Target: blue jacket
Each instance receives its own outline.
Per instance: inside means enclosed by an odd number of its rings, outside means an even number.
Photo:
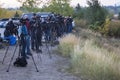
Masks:
[[[23,35],[28,35],[28,33],[26,25],[22,25],[21,32]]]

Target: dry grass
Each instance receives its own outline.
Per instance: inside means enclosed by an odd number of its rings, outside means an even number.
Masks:
[[[79,40],[74,36],[76,35],[69,34],[64,36],[60,39],[59,51],[62,53],[63,56],[70,56],[70,53],[72,53],[74,49],[74,46],[77,45]]]
[[[95,42],[91,40],[87,40],[82,48],[77,48],[75,49],[74,54],[72,57],[71,55],[72,59],[72,65],[75,72],[80,73],[80,74],[86,76],[87,74],[87,78],[89,78],[93,80],[119,80],[120,78],[120,67],[119,69],[120,63],[120,59],[115,53],[111,52],[108,51],[102,48],[100,48],[93,43]]]
[[[64,37],[60,40],[60,47],[61,53],[65,55],[66,56],[70,55],[71,58],[72,68],[71,70],[76,74],[85,77],[83,78],[87,78],[91,80],[120,80],[120,67],[119,69],[120,63],[120,58],[115,52],[111,52],[101,47],[101,48],[95,44],[95,43],[94,39],[90,40],[84,40],[80,39],[80,40],[73,35],[69,35]]]

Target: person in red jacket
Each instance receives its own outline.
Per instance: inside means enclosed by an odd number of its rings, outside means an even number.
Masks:
[[[27,42],[26,51],[27,55],[32,55],[30,49],[30,25],[29,20],[27,15],[25,15],[26,23],[27,32],[28,32],[27,38]]]

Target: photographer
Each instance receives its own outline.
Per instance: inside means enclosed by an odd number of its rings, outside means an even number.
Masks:
[[[15,26],[12,20],[13,19],[9,19],[9,21],[6,26],[6,28],[4,34],[4,39],[8,40],[10,43],[10,45],[14,45],[16,42],[16,38],[12,35],[18,35],[18,31],[17,28],[18,30],[17,26]]]
[[[36,26],[35,35],[35,40],[36,50],[37,54],[38,52],[42,52],[43,51],[38,48],[41,46],[42,46],[42,29],[41,22],[40,18],[42,18],[38,15],[37,14],[36,19],[35,28]]]
[[[27,55],[32,55],[30,49],[30,25],[29,20],[27,15],[26,14],[24,18],[26,21],[26,25],[28,33],[27,37],[26,50]]]
[[[34,52],[35,50],[35,34],[36,26],[35,28],[36,18],[36,14],[34,13],[30,22],[30,29],[31,41],[31,48]]]
[[[26,58],[26,53],[25,52],[27,44],[27,37],[28,33],[26,25],[26,19],[22,19],[22,23],[21,30],[20,39],[21,43],[20,43],[22,48],[21,55],[25,60]]]

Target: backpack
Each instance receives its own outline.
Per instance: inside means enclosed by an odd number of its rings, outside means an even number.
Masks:
[[[16,59],[16,60],[13,64],[14,66],[19,67],[26,67],[27,65],[28,64],[26,59],[22,57],[21,58],[19,57],[17,58]]]

